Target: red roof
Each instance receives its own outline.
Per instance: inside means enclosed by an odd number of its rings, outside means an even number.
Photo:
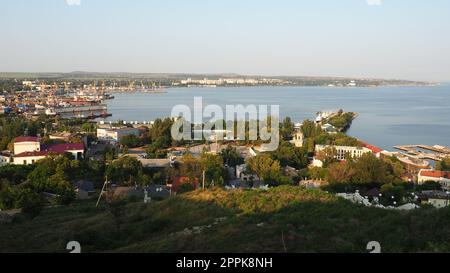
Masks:
[[[422,170],[420,173],[421,176],[437,178],[445,178],[450,179],[450,172],[438,171]]]
[[[380,153],[384,150],[380,148],[369,144],[367,143],[362,143],[364,147],[370,150],[374,153],[376,154],[378,153]]]
[[[17,137],[14,142],[14,143],[31,142],[39,142],[39,138],[35,137]]]
[[[84,151],[84,144],[80,143],[67,143],[63,144],[57,144],[51,145],[47,147],[42,147],[41,151],[27,152],[15,155],[14,157],[30,157],[43,156],[47,156],[51,153],[56,154],[64,154],[65,152],[72,151]]]
[[[43,156],[44,157],[48,155],[48,152],[44,151],[36,151],[32,152],[26,152],[15,155],[13,156],[16,158],[30,157],[34,157]]]
[[[84,151],[84,144],[82,143],[66,143],[62,144],[55,144],[44,148],[44,150],[50,153],[64,153],[67,151]]]

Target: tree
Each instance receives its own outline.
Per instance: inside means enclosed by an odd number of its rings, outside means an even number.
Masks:
[[[131,183],[133,184],[140,180],[140,176],[143,172],[143,167],[140,161],[136,159],[131,157],[125,156],[115,161],[107,167],[105,175],[110,179],[115,182],[119,184],[126,184]]]
[[[388,183],[392,181],[393,177],[392,173],[391,173],[387,163],[382,160],[377,158],[372,154],[367,153],[363,155],[357,160],[356,160],[354,165],[355,173],[353,177],[353,182],[360,184],[363,183],[374,183],[382,185]]]
[[[279,161],[274,160],[267,154],[261,154],[263,155],[258,155],[254,157],[249,158],[247,161],[248,169],[252,172],[256,174],[259,178],[266,182],[270,182],[272,183],[278,181],[281,175],[281,167]]]
[[[227,147],[220,152],[220,156],[221,156],[223,161],[227,166],[231,167],[235,167],[244,163],[244,160],[237,151],[237,150],[230,145],[227,146]]]
[[[399,184],[390,183],[382,186],[380,191],[382,195],[381,202],[385,205],[393,205],[395,201],[398,205],[402,202],[404,198],[406,193],[405,188],[403,185]]]
[[[301,130],[304,135],[305,138],[313,138],[321,134],[323,131],[320,126],[319,126],[314,122],[306,119],[302,125]]]
[[[337,162],[336,156],[337,154],[337,150],[333,147],[327,147],[321,151],[318,152],[316,156],[317,159],[323,162],[323,167],[327,167],[333,163]]]
[[[97,127],[95,123],[87,122],[88,123],[84,123],[81,127],[82,131],[89,133],[93,133],[96,132]]]
[[[223,160],[221,156],[207,153],[203,153],[201,158],[200,161],[202,170],[205,172],[205,182],[208,184],[205,186],[209,186],[214,182],[215,187],[216,186],[223,186],[224,184],[224,177]]]
[[[121,138],[120,143],[121,145],[130,148],[135,148],[141,146],[142,142],[141,141],[137,136],[133,135],[128,135]]]
[[[450,157],[448,157],[439,162],[437,162],[436,167],[437,170],[444,171],[450,171]]]
[[[292,136],[294,132],[295,127],[290,117],[286,117],[283,121],[281,125],[280,131],[281,139],[285,140],[289,140],[292,139]]]
[[[57,200],[59,205],[68,205],[74,201],[76,197],[76,194],[67,178],[62,171],[57,171],[56,174],[55,174],[50,177],[49,176],[48,182],[51,186],[54,193],[56,193],[58,196]]]
[[[23,189],[17,198],[17,207],[18,207],[22,208],[22,212],[32,218],[34,218],[38,216],[41,212],[44,206],[44,200],[41,194],[35,192],[29,189]]]
[[[197,159],[190,154],[188,153],[183,156],[182,160],[182,164],[180,168],[180,173],[181,171],[182,176],[185,176],[189,178],[189,182],[193,183],[194,182],[201,176],[201,172],[202,172],[201,168],[201,164],[198,159]]]
[[[348,183],[352,181],[356,171],[355,170],[353,166],[352,162],[343,162],[339,163],[334,163],[329,166],[328,171],[328,179],[327,177],[328,182],[333,183]]]
[[[280,162],[280,165],[284,167],[289,166],[297,169],[301,169],[307,167],[309,162],[308,157],[308,152],[306,148],[299,148],[288,142],[282,141],[280,145],[277,150],[271,153],[272,158]]]
[[[151,158],[162,158],[166,157],[166,149],[171,146],[170,145],[170,140],[171,139],[166,136],[161,136],[163,137],[158,137],[153,143],[147,146],[146,152],[148,157]]]

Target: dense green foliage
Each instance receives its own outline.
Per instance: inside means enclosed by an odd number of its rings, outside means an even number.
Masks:
[[[450,216],[449,209],[422,209],[410,212],[387,210],[357,206],[322,192],[294,187],[282,187],[262,191],[226,191],[218,189],[193,192],[164,201],[148,204],[136,203],[132,204],[120,203],[115,217],[105,206],[97,208],[91,203],[74,206],[46,209],[32,221],[19,217],[11,224],[0,226],[1,252],[65,252],[67,242],[75,240],[80,242],[83,252],[241,252],[249,253],[262,252],[348,252],[365,253],[367,243],[371,241],[380,241],[383,253],[396,252],[450,252],[448,241],[450,234]],[[199,232],[194,232],[194,227],[201,227]]]
[[[134,135],[130,135],[122,137],[120,141],[120,145],[121,145],[128,148],[134,148],[138,147],[142,145],[142,140],[136,136]]]
[[[450,157],[449,157],[439,162],[437,162],[436,168],[437,170],[446,171],[450,171]]]
[[[327,120],[327,124],[328,123],[332,125],[340,131],[345,131],[350,128],[352,122],[355,117],[355,113],[349,112],[344,113],[343,110],[340,110],[337,115],[334,116]]]
[[[234,149],[231,145],[228,145],[227,147],[220,152],[220,156],[221,156],[224,163],[225,164],[230,167],[235,167],[244,163],[244,160],[237,151],[235,147]]]
[[[271,153],[272,158],[280,162],[280,165],[283,167],[289,166],[297,169],[301,169],[307,167],[309,163],[308,156],[308,152],[306,148],[297,148],[292,144],[288,142],[281,142],[277,150]]]

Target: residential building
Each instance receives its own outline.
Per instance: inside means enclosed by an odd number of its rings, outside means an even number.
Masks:
[[[35,137],[19,137],[14,140],[14,153],[15,155],[20,154],[27,152],[37,152],[41,151],[41,146],[39,138]]]
[[[75,190],[77,197],[77,199],[82,200],[84,200],[92,198],[95,194],[96,193],[95,188],[93,183],[89,181],[84,181],[82,180],[75,183]]]
[[[3,151],[5,152],[0,152],[0,167],[11,163],[12,158],[11,153],[10,155],[8,151]]]
[[[258,176],[247,172],[247,164],[244,164],[236,166],[236,178],[241,181],[257,181],[259,180]]]
[[[336,153],[335,158],[340,161],[345,160],[347,156],[349,156],[353,158],[358,158],[365,154],[373,152],[369,149],[365,147],[340,146],[328,145],[316,145],[315,149],[316,153],[318,153],[325,150],[329,148],[335,149]]]
[[[18,165],[27,165],[36,163],[36,162],[45,158],[51,154],[61,154],[70,153],[76,160],[84,158],[85,147],[83,143],[63,143],[59,144],[45,145],[41,144],[39,138],[35,137],[17,137],[14,142],[14,154],[11,163]]]
[[[293,140],[290,142],[293,144],[297,147],[299,148],[303,147],[304,143],[304,136],[302,132],[300,131],[296,131],[293,136]]]
[[[417,183],[422,184],[428,182],[436,182],[441,184],[444,189],[450,189],[450,172],[439,171],[426,169],[419,170],[418,179]]]
[[[133,135],[138,137],[140,134],[140,130],[136,128],[122,127],[120,128],[98,128],[97,131],[97,137],[101,140],[111,141],[118,142],[125,136],[128,136]]]
[[[450,192],[436,191],[422,191],[418,196],[422,204],[428,204],[433,206],[436,208],[441,208],[448,207],[450,204]]]
[[[372,151],[373,154],[378,158],[382,157],[381,156],[381,154],[384,150],[378,147],[371,145],[367,143],[363,143],[363,147],[364,147]]]

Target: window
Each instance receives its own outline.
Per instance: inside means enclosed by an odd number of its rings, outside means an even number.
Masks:
[[[23,160],[23,165],[27,165],[27,161],[25,160]]]

